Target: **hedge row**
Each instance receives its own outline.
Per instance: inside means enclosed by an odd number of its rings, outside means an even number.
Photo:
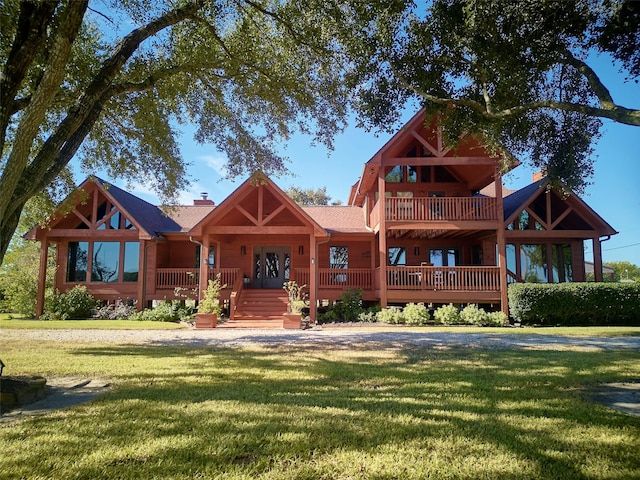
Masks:
[[[618,325],[631,325],[640,326],[640,283],[628,284],[606,283],[582,283],[548,284],[521,283],[509,285],[509,299],[510,313],[514,320],[523,324],[583,326],[599,325],[603,326]]]

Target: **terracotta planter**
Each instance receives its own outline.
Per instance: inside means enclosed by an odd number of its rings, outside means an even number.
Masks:
[[[302,329],[302,315],[295,313],[286,313],[282,316],[284,317],[283,327],[286,329]]]
[[[217,324],[217,314],[213,313],[209,314],[201,313],[197,313],[195,323],[195,328],[215,328]]]

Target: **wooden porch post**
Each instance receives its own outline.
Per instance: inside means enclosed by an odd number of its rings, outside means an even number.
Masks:
[[[506,247],[505,236],[504,217],[502,185],[502,177],[496,168],[495,181],[495,190],[497,206],[497,235],[498,261],[500,272],[501,311],[509,316],[508,297],[508,287],[506,261]]]
[[[595,237],[592,239],[593,245],[593,249],[594,271],[594,277],[596,282],[603,282],[603,267],[602,260],[601,243],[599,237]]]
[[[208,234],[205,233],[203,237],[203,241],[201,245],[200,259],[199,272],[199,287],[198,300],[202,299],[203,293],[207,288],[208,284],[209,263],[208,262],[209,256],[210,242]]]
[[[48,248],[48,240],[46,236],[44,236],[41,241],[41,247],[39,265],[39,270],[37,286],[36,318],[39,318],[43,314],[46,283]]]
[[[318,257],[317,244],[314,233],[315,232],[311,232],[309,245],[310,261],[309,269],[310,273],[309,282],[310,282],[309,289],[309,314],[311,323],[315,323],[317,319],[317,302],[318,280],[317,255]]]
[[[138,271],[137,294],[137,300],[136,309],[139,311],[143,310],[145,305],[145,288],[147,279],[146,278],[147,274],[146,269],[146,247],[147,241],[142,239],[139,243],[139,258]],[[155,273],[153,280],[155,286]]]
[[[380,217],[379,240],[380,276],[379,280],[380,290],[380,300],[381,308],[387,308],[387,263],[388,261],[386,235],[386,205],[384,168],[380,167],[378,175],[378,184],[379,200],[378,204]]]

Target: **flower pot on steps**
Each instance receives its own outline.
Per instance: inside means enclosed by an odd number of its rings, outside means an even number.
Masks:
[[[213,313],[196,313],[195,328],[215,328],[217,324],[217,314]]]
[[[286,313],[282,315],[284,316],[283,328],[288,329],[302,329],[302,315],[298,313]]]

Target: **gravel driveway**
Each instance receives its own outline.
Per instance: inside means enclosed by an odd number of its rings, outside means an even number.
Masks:
[[[438,348],[460,346],[489,349],[598,350],[630,349],[640,351],[640,337],[574,337],[531,334],[509,334],[481,333],[418,331],[378,331],[365,328],[350,328],[342,327],[305,330],[264,330],[230,329],[196,330],[192,329],[170,330],[0,330],[0,342],[15,340],[28,340],[125,344],[170,345],[231,347],[241,347],[258,345],[269,346],[370,346],[374,345],[397,346],[411,345]]]

